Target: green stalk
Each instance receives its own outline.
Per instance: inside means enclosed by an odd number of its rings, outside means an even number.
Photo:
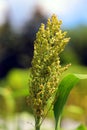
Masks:
[[[55,130],[61,130],[61,117],[60,115],[58,122],[59,123],[55,125]]]
[[[60,115],[58,123],[58,127],[57,130],[61,130],[61,117]],[[57,127],[57,126],[56,125],[56,127]]]
[[[40,117],[35,117],[35,130],[40,130],[40,125],[41,127],[40,122]]]

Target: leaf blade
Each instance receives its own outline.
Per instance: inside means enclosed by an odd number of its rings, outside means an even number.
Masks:
[[[67,100],[69,94],[73,87],[77,84],[80,79],[87,79],[87,75],[81,74],[68,74],[68,75],[64,77],[59,85],[57,93],[58,95],[56,100],[54,104],[54,108],[53,108],[55,120],[55,130],[57,130],[57,128],[59,124],[58,124],[60,121],[60,116],[62,112],[64,106]]]

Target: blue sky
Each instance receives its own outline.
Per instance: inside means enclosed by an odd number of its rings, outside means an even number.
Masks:
[[[60,20],[61,18],[63,22],[63,26],[67,28],[68,27],[73,27],[83,24],[87,25],[87,0],[0,0],[0,23],[3,23],[5,20],[6,12],[9,11],[11,16],[11,21],[12,25],[16,27],[19,26],[20,26],[25,22],[27,18],[31,18],[34,11],[37,5],[41,6],[45,15],[49,16],[53,13],[57,14]]]

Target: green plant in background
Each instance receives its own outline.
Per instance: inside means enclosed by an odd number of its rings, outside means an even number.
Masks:
[[[12,94],[14,98],[18,97],[22,97],[23,95],[23,97],[28,95],[28,90],[27,89],[28,85],[29,73],[30,73],[29,70],[24,70],[26,69],[22,70],[24,69],[14,69],[10,70],[6,78],[6,83],[7,81],[8,87],[9,85],[12,91]]]
[[[1,119],[1,116],[4,121],[3,125],[0,124],[0,128],[1,128],[5,130],[7,130],[7,126],[6,121],[10,119],[14,114],[15,106],[15,102],[13,98],[12,93],[10,90],[11,89],[0,87],[0,117]]]
[[[55,120],[55,130],[60,130],[60,120],[62,111],[68,96],[70,91],[80,78],[87,78],[87,76],[72,74],[67,75],[69,76],[64,77],[60,84],[59,83],[61,74],[71,65],[69,64],[64,67],[63,68],[60,64],[60,59],[59,54],[62,52],[69,41],[70,38],[66,38],[66,32],[62,32],[62,31],[60,28],[62,22],[59,20],[57,18],[54,14],[51,18],[52,19],[48,19],[46,26],[43,24],[41,24],[41,26],[37,34],[36,33],[36,38],[34,46],[34,54],[32,62],[31,73],[31,77],[29,81],[29,99],[28,101],[30,105],[32,108],[35,119],[35,130],[40,130],[40,127],[49,110],[52,108],[53,108]],[[48,110],[46,112],[45,109],[50,99],[50,106]]]
[[[87,130],[87,127],[85,125],[81,125],[75,130]]]
[[[15,114],[18,112],[26,110],[26,105],[25,100],[22,99],[26,98],[24,97],[28,95],[28,91],[27,88],[28,86],[29,72],[28,70],[18,69],[12,69],[3,80],[4,81],[0,82],[0,119],[1,119],[5,122],[3,123],[0,122],[0,128],[1,128],[5,130],[9,130],[9,128],[8,128],[10,120],[13,120],[15,118]],[[19,127],[19,124],[17,124],[17,127]],[[18,100],[20,99],[23,101]]]

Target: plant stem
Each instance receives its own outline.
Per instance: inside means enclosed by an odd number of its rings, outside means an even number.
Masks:
[[[60,115],[58,122],[58,126],[56,123],[55,130],[61,130],[61,125],[60,127],[61,121],[61,117]]]
[[[61,115],[58,122],[58,130],[62,129],[60,128],[61,120]]]
[[[40,130],[40,117],[35,117],[35,130]]]

